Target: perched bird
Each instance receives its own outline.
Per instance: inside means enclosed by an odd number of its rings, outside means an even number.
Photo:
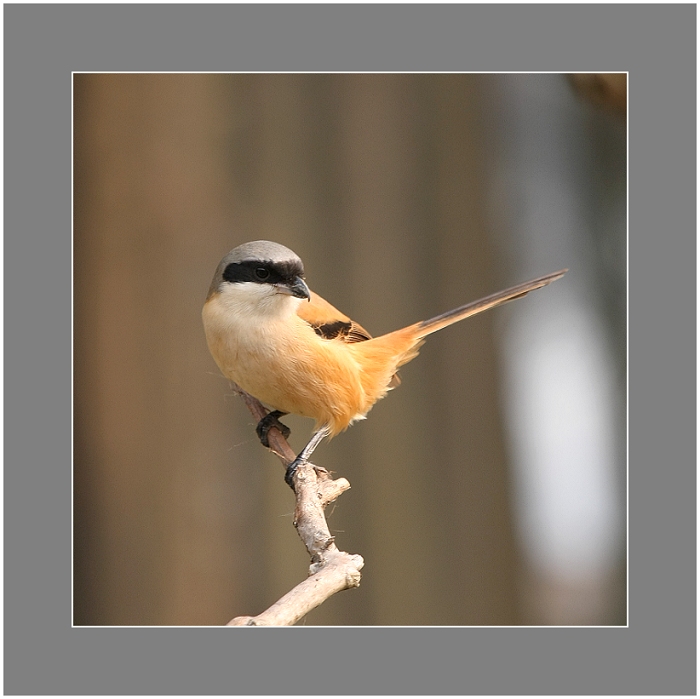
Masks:
[[[293,488],[292,477],[298,465],[306,461],[323,438],[334,436],[356,421],[364,418],[373,405],[398,383],[397,369],[415,357],[426,336],[458,321],[524,295],[561,277],[568,270],[562,270],[516,286],[426,320],[372,339],[366,330],[309,289],[305,281],[303,262],[293,251],[275,242],[256,241],[243,244],[230,251],[218,265],[202,311],[206,339],[212,356],[225,377],[272,409],[271,413],[259,423],[257,430],[262,442],[267,446],[267,431],[274,425],[288,435],[289,431],[277,418],[289,413],[316,419],[315,431],[311,439],[287,470],[285,479]]]

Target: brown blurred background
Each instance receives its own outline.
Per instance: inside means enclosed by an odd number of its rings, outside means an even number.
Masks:
[[[305,618],[307,625],[626,624],[625,569],[626,185],[625,76],[363,74],[77,74],[74,79],[74,426],[74,623],[78,625],[222,625],[236,615],[258,614],[306,576],[309,560],[292,524],[293,497],[278,461],[259,445],[249,413],[221,377],[206,347],[199,314],[213,273],[225,252],[245,241],[270,238],[302,256],[311,287],[377,335],[535,276],[569,266],[566,278],[504,308],[464,322],[431,337],[418,358],[402,370],[403,385],[375,407],[368,419],[317,450],[314,461],[347,478],[353,486],[327,513],[339,547],[366,559],[361,588],[338,594]],[[301,448],[311,432],[311,421],[290,417],[292,447]]]

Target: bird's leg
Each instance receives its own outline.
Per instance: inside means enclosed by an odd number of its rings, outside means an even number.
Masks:
[[[293,476],[299,466],[307,462],[312,453],[322,440],[330,434],[330,430],[328,426],[323,426],[313,434],[310,440],[291,464],[287,468],[285,475],[285,480],[290,487],[294,490],[293,481]]]
[[[266,448],[270,448],[268,437],[269,430],[273,427],[277,428],[282,434],[285,439],[288,438],[291,432],[289,428],[278,420],[287,413],[277,410],[276,410],[269,413],[261,419],[256,427],[256,432],[261,442]]]

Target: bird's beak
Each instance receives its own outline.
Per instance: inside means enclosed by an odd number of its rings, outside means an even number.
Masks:
[[[310,300],[310,290],[305,282],[301,277],[297,276],[292,281],[285,283],[275,285],[279,293],[290,295],[302,299]]]

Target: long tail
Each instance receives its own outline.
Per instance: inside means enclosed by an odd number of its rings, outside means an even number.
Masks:
[[[367,402],[358,413],[365,414],[378,399],[385,395],[387,391],[400,383],[397,369],[416,357],[425,337],[453,323],[525,295],[529,292],[547,285],[563,276],[568,270],[564,269],[554,273],[523,283],[444,313],[431,319],[417,323],[369,340],[347,344],[347,349],[361,357],[360,365],[362,369],[362,386]]]
[[[523,296],[532,291],[545,286],[562,277],[569,269],[565,269],[549,274],[527,282],[522,283],[446,312],[428,320],[422,321],[410,327],[415,330],[417,338],[423,338],[449,325],[482,312]]]

